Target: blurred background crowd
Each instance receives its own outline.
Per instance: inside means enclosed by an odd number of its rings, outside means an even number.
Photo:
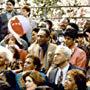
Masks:
[[[4,0],[0,0],[0,90],[90,90],[90,1],[88,0],[34,0]]]

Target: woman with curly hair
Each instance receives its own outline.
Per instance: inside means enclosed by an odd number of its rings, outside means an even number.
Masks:
[[[71,69],[73,70],[69,70],[67,74],[64,86],[64,90],[86,90],[87,89],[86,84],[86,77],[84,73],[82,73],[84,72],[78,69]]]

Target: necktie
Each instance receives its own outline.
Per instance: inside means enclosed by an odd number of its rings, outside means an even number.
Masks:
[[[60,75],[58,81],[58,85],[60,85],[63,79],[63,71],[61,69]]]

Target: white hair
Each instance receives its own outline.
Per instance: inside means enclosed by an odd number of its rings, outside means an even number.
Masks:
[[[0,45],[0,54],[3,54],[8,61],[9,59],[10,63],[13,59],[13,53],[7,48]]]
[[[57,50],[64,54],[67,58],[70,58],[72,54],[71,48],[70,50],[67,46],[61,45],[60,45],[55,49]]]

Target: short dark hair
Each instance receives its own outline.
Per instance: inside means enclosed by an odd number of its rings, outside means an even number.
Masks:
[[[62,34],[65,36],[67,36],[73,39],[74,41],[77,37],[77,35],[78,31],[74,29],[68,29]]]
[[[51,20],[45,20],[46,24],[47,22],[52,28],[53,24]]]
[[[77,24],[75,23],[69,23],[70,26],[76,30],[79,31],[79,28]]]
[[[84,37],[84,32],[83,31],[79,31],[77,35],[77,39],[79,37]]]
[[[15,1],[13,0],[7,0],[7,2],[11,2],[13,5],[14,6],[15,5]]]
[[[40,28],[34,28],[33,31],[36,31],[34,32],[38,33],[39,29]]]

